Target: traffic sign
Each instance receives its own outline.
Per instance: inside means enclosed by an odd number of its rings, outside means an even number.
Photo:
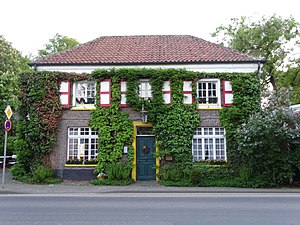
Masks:
[[[8,119],[9,121],[13,113],[11,107],[8,105],[5,110],[6,111],[4,111]]]
[[[8,131],[11,129],[11,121],[10,120],[6,120],[5,123],[5,130]]]

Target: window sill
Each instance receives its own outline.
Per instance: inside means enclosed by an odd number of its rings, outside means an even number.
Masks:
[[[227,166],[227,162],[193,162],[193,165],[196,166],[215,166],[213,167]]]
[[[98,165],[96,164],[66,164],[63,166],[68,167],[95,167]]]
[[[83,111],[86,110],[86,111],[90,110],[94,110],[97,108],[93,107],[72,107],[71,110],[78,110],[79,112],[79,110]]]
[[[217,105],[203,104],[198,104],[197,107],[197,109],[212,110],[218,109],[222,109],[222,107]]]

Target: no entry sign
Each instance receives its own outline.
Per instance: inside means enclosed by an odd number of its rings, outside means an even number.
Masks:
[[[11,129],[11,121],[10,120],[6,120],[5,123],[5,130],[8,131]]]

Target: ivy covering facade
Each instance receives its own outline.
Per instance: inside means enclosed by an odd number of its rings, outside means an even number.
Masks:
[[[111,79],[111,104],[107,107],[101,107],[97,98],[96,109],[92,110],[88,126],[98,131],[98,164],[96,168],[97,172],[105,171],[106,166],[111,163],[122,161],[122,152],[125,145],[129,147],[126,162],[130,165],[134,165],[134,150],[132,146],[133,136],[133,124],[129,117],[128,113],[123,111],[120,104],[121,97],[120,84],[122,80],[128,81],[126,94],[127,104],[134,110],[140,112],[143,104],[149,113],[149,120],[153,125],[153,133],[156,139],[156,145],[159,150],[156,157],[173,156],[173,164],[178,165],[184,170],[188,171],[192,166],[192,140],[195,129],[200,126],[201,119],[198,112],[196,101],[191,105],[183,104],[183,81],[190,80],[193,84],[192,96],[196,100],[196,84],[198,80],[206,78],[214,78],[231,81],[234,99],[234,105],[220,109],[220,121],[226,130],[228,161],[234,163],[239,161],[235,156],[236,147],[235,134],[237,129],[248,120],[249,116],[258,110],[260,105],[259,78],[253,73],[201,73],[184,70],[168,69],[113,69],[111,70],[96,70],[91,75],[55,72],[33,72],[21,74],[20,119],[18,129],[18,139],[16,145],[16,154],[18,154],[18,163],[19,173],[30,175],[38,165],[50,163],[47,159],[56,141],[57,131],[61,116],[64,110],[60,102],[59,89],[60,82],[64,80],[76,81],[89,79],[97,81],[97,90],[99,90],[99,83],[105,79]],[[149,79],[151,84],[153,97],[148,100],[140,99],[138,95],[138,79]],[[162,87],[164,81],[170,81],[172,93],[171,98],[171,104],[164,104]]]

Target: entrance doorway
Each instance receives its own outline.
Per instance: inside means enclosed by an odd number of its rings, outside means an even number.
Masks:
[[[136,139],[136,157],[137,163],[136,161],[137,169],[137,180],[155,180],[156,176],[156,171],[155,167],[156,163],[155,154],[156,150],[155,145],[155,137],[153,136],[137,136]]]

